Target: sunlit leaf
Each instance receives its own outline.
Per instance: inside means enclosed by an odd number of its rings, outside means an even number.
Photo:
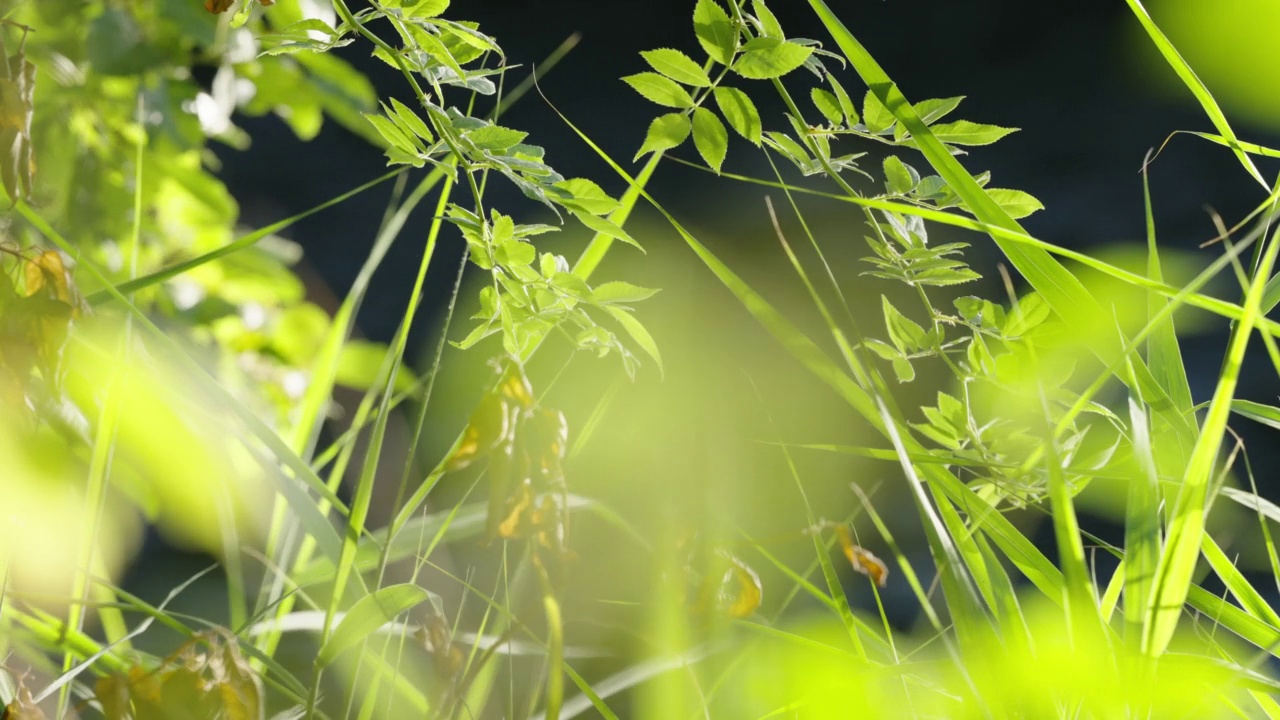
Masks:
[[[717,86],[714,91],[714,96],[717,104],[729,125],[740,135],[754,144],[759,145],[761,140],[761,119],[754,104],[746,93],[738,89],[724,86]]]
[[[692,130],[695,146],[707,165],[718,173],[727,153],[728,134],[726,129],[713,112],[700,107],[695,109],[693,115]]]
[[[431,596],[430,591],[416,585],[407,583],[382,588],[358,600],[345,615],[341,622],[317,654],[316,665],[322,668],[331,664],[337,657],[365,640],[374,632],[403,613],[428,600]]]
[[[680,51],[668,48],[662,48],[641,52],[642,57],[659,73],[678,82],[697,87],[708,87],[712,82],[704,69],[697,63]]]
[[[677,147],[687,139],[691,131],[690,121],[682,114],[672,113],[656,118],[650,125],[644,142],[634,159],[635,160],[650,152],[663,151]]]

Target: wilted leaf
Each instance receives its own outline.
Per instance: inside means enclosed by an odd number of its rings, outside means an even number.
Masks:
[[[46,716],[37,705],[30,691],[25,685],[23,679],[19,678],[16,695],[0,716],[0,720],[45,720]]]
[[[730,565],[722,580],[718,605],[722,612],[733,618],[742,618],[750,616],[760,607],[763,597],[763,587],[758,575],[745,563],[735,556],[725,553],[724,555]]]
[[[852,536],[848,528],[842,525],[835,528],[844,554],[854,570],[860,573],[867,575],[880,587],[885,587],[889,572],[886,564],[870,552],[854,543]]]
[[[485,394],[472,414],[459,446],[444,465],[444,472],[451,472],[463,469],[479,458],[485,455],[507,439],[512,431],[511,413],[507,404],[499,393],[490,392]]]

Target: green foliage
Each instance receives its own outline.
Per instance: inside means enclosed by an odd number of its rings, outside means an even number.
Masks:
[[[38,718],[48,709],[116,720],[174,717],[519,717],[620,716],[609,704],[624,690],[644,717],[1056,717],[1275,716],[1280,685],[1258,659],[1277,654],[1280,614],[1234,559],[1252,550],[1280,574],[1269,522],[1280,520],[1276,503],[1232,484],[1251,471],[1227,437],[1233,417],[1280,428],[1280,409],[1236,397],[1255,329],[1278,373],[1275,266],[1280,240],[1270,231],[1280,190],[1260,204],[1254,228],[1181,288],[1165,284],[1149,196],[1146,277],[1032,237],[1016,220],[1044,209],[1038,199],[970,172],[960,160],[1014,130],[955,118],[962,96],[911,102],[822,0],[809,0],[840,52],[791,36],[763,0],[695,0],[687,47],[649,49],[625,82],[660,109],[634,158],[650,157],[638,179],[578,133],[630,186],[619,199],[588,178],[563,178],[540,145],[501,117],[513,95],[501,46],[472,22],[452,20],[449,0],[388,0],[352,11],[344,1],[45,0],[3,7],[0,129],[10,143],[1,174],[14,206],[0,250],[0,447],[7,526],[0,528],[0,646],[36,671],[44,684],[0,670],[4,717]],[[640,198],[648,199],[753,319],[860,420],[859,445],[801,445],[865,458],[916,516],[875,507],[856,474],[854,521],[824,518],[849,475],[809,487],[790,443],[778,443],[804,513],[770,516],[771,530],[815,552],[806,569],[742,527],[740,543],[726,534],[735,494],[765,490],[735,484],[708,494],[692,528],[664,496],[662,530],[577,493],[571,464],[614,400],[609,390],[581,428],[548,402],[525,363],[552,337],[573,352],[615,357],[634,379],[644,354],[662,371],[662,349],[634,307],[659,291],[591,274],[614,241],[643,250],[625,222]],[[305,141],[330,119],[383,151],[400,185],[351,293],[332,314],[306,298],[296,246],[274,235],[305,214],[232,240],[238,209],[216,175],[209,142],[252,147],[236,115],[275,114]],[[783,195],[823,272],[811,272],[768,201],[780,245],[830,338],[821,344],[699,240],[644,189],[663,155],[695,151],[708,173],[729,178],[730,130],[764,154],[776,177],[749,179]],[[408,339],[443,232],[466,242],[466,272],[480,279],[474,324],[447,334],[462,357],[501,355],[451,448],[426,471],[416,462],[430,404],[444,342],[426,368],[407,367]],[[217,555],[231,629],[165,608],[196,576],[157,608],[112,584],[143,521],[158,524],[177,542]],[[436,207],[406,311],[390,344],[354,340],[354,320],[382,259],[418,204],[433,192]],[[879,303],[851,302],[824,247],[827,230],[809,222],[794,197],[804,191],[858,208],[867,245],[859,282]],[[640,556],[609,555],[625,580],[651,566],[640,598],[579,596],[577,514],[636,543]],[[1210,402],[1194,406],[1173,313],[1189,304],[1232,324],[1227,353]],[[1280,152],[1238,142],[1217,105],[1135,0],[1136,17],[1211,117],[1224,144],[1260,179],[1248,155]],[[1134,333],[1057,254],[1144,292],[1143,325]],[[959,229],[991,237],[1015,270],[999,300],[986,296]],[[412,95],[385,100],[331,49],[361,46],[400,73]],[[1255,514],[1262,548],[1226,544],[1209,510]],[[577,264],[543,244],[570,218],[595,236]],[[360,392],[333,444],[318,446],[336,384]],[[154,622],[187,639],[168,657],[131,647]],[[1238,304],[1203,294],[1204,284],[1231,265],[1245,288]],[[1120,547],[1081,529],[1083,509],[1125,523]],[[392,424],[408,400],[418,412],[404,458],[392,455]],[[501,209],[485,199],[489,181],[513,183],[533,203]],[[595,623],[599,604],[655,620],[650,628]],[[385,528],[372,526],[388,469],[400,476]],[[306,633],[314,651],[300,660],[279,649],[283,632]],[[895,631],[889,613],[894,602],[920,610],[918,627]],[[1040,519],[1053,524],[1056,563],[1031,538]],[[427,573],[463,594],[458,604],[423,587]],[[610,645],[608,651],[566,643],[567,631]],[[653,447],[668,466],[685,461],[677,447]],[[1200,557],[1228,596],[1206,591]],[[191,79],[196,65],[213,70],[209,89]],[[787,612],[799,594],[812,601],[805,613]],[[776,95],[786,112],[762,118]],[[746,458],[706,458],[737,469]],[[1250,269],[1238,257],[1259,242]]]

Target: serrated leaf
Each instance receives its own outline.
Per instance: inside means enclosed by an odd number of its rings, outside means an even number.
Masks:
[[[863,115],[863,121],[869,133],[881,134],[886,132],[892,128],[896,121],[894,116],[875,95],[872,91],[868,90],[864,98]]]
[[[664,370],[661,354],[656,343],[644,325],[626,310],[621,307],[607,304],[604,308],[612,315],[635,342],[643,350],[657,363],[660,372]]]
[[[608,219],[570,208],[571,212],[588,228],[603,235],[622,241],[639,249],[643,252],[643,247],[620,227]]]
[[[450,0],[401,0],[399,6],[407,16],[418,18],[430,18],[439,16],[450,6]]]
[[[1043,204],[1033,196],[1023,191],[1011,189],[991,188],[985,190],[989,196],[1014,219],[1019,219],[1030,215],[1044,208]]]
[[[426,142],[432,142],[434,138],[433,134],[427,125],[418,114],[393,97],[391,101],[394,112],[398,119],[398,125],[407,129]]]
[[[950,98],[929,99],[913,104],[912,109],[926,125],[932,124],[951,112],[964,100],[964,95]]]
[[[431,597],[431,592],[414,584],[402,584],[382,588],[362,598],[352,606],[316,656],[316,664],[318,668],[326,667],[344,652],[353,648],[384,625],[393,620],[402,613],[415,607]]]
[[[714,0],[698,0],[693,16],[695,33],[700,44],[713,60],[723,65],[730,65],[737,45],[736,31],[730,18],[724,9]]]
[[[666,107],[681,108],[688,108],[694,105],[693,99],[683,87],[669,78],[654,72],[646,72],[621,78],[645,98],[655,103]]]
[[[761,30],[763,35],[781,40],[785,40],[785,34],[781,25],[774,14],[767,8],[762,0],[752,0],[752,13],[760,23]]]
[[[500,264],[510,266],[529,266],[536,257],[536,249],[531,245],[511,238],[499,244],[496,250],[496,258]]]
[[[637,160],[644,155],[651,152],[668,150],[677,147],[687,139],[691,131],[690,121],[683,114],[672,113],[657,118],[651,123],[646,135],[645,141],[633,160]]]
[[[405,155],[415,158],[419,151],[415,143],[394,123],[389,119],[383,116],[374,114],[364,114],[364,116],[391,148],[398,150]]]
[[[659,73],[677,82],[696,87],[710,87],[711,81],[705,70],[696,62],[680,51],[668,48],[662,48],[641,52],[642,56],[651,67]]]
[[[693,115],[692,129],[695,146],[707,165],[718,173],[727,153],[728,134],[727,130],[715,114],[704,108],[695,108]]]
[[[740,135],[757,146],[760,144],[762,127],[760,116],[754,104],[746,93],[735,88],[721,86],[715,88],[714,95],[717,105],[731,128]]]
[[[933,134],[942,142],[955,145],[977,146],[990,144],[1018,130],[1017,128],[1006,128],[993,125],[980,124],[963,120],[935,125],[930,128]]]
[[[486,125],[466,133],[467,138],[480,149],[495,151],[505,150],[519,144],[529,133],[495,125]]]
[[[743,46],[741,55],[732,67],[733,71],[744,78],[753,79],[771,79],[781,77],[801,67],[813,52],[814,48],[769,37],[753,38]]]
[[[833,75],[828,75],[828,80],[837,99],[840,109],[844,115],[847,127],[851,127],[859,123],[860,119],[859,115],[853,102],[843,87],[836,79]]]
[[[904,163],[897,156],[887,156],[884,161],[883,166],[886,179],[886,189],[893,194],[906,195],[917,186],[918,181]]]
[[[565,192],[568,195],[554,195],[556,201],[568,207],[578,209],[594,215],[607,215],[617,209],[621,204],[609,195],[592,180],[581,178],[573,178],[554,183],[554,187]]]
[[[592,298],[599,303],[625,303],[642,301],[656,294],[659,290],[640,287],[623,281],[614,281],[601,284],[592,290]]]
[[[833,127],[843,125],[844,113],[838,99],[832,92],[816,87],[811,89],[811,98],[814,105]]]

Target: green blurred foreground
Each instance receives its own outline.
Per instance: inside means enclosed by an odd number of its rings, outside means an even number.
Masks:
[[[1136,0],[1129,0],[1137,25],[1204,108],[1219,143],[1261,184],[1256,212],[1225,229],[1211,256],[1162,257],[1150,196],[1147,246],[1080,254],[1029,236],[1017,220],[1044,208],[1033,198],[965,165],[1014,129],[956,118],[962,98],[909,99],[822,0],[809,0],[830,41],[792,39],[761,0],[696,1],[689,48],[647,50],[626,82],[658,109],[632,165],[610,158],[565,118],[568,127],[622,179],[562,178],[541,146],[500,118],[533,84],[509,77],[497,41],[452,14],[447,0],[394,0],[354,11],[342,1],[45,1],[4,5],[0,127],[9,147],[0,174],[11,199],[0,284],[0,467],[4,467],[0,533],[0,696],[7,718],[403,718],[1280,717],[1274,667],[1280,624],[1266,585],[1280,576],[1270,525],[1280,510],[1256,494],[1246,452],[1227,425],[1238,418],[1280,428],[1280,409],[1235,399],[1239,377],[1278,371],[1274,216],[1280,195],[1251,159],[1277,152],[1239,141],[1213,98]],[[385,152],[392,170],[303,216],[387,181],[396,189],[352,292],[328,310],[306,299],[295,246],[276,236],[302,216],[236,236],[234,202],[213,173],[207,140],[246,146],[235,113],[277,114],[305,141],[328,119],[348,126]],[[688,229],[649,194],[650,178],[664,161],[699,166],[717,183],[754,183],[769,199],[741,210],[751,228]],[[353,319],[391,242],[422,248],[420,272],[395,339],[385,346],[353,339]],[[1195,404],[1181,359],[1179,329],[1230,329],[1212,399]],[[150,525],[174,545],[218,559],[192,578],[144,567],[136,595],[119,584]],[[413,101],[378,101],[368,81],[327,50],[356,42],[401,72]],[[468,259],[446,308],[418,307],[440,238],[464,240]],[[449,344],[432,342],[417,373],[405,366],[410,326],[443,319]],[[773,174],[755,179],[722,172],[728,156],[760,149]],[[490,183],[513,183],[534,203],[501,209],[485,198]],[[998,274],[965,259],[975,237],[1004,254]],[[409,212],[426,200],[436,211],[425,237],[403,232]],[[564,226],[591,237],[573,260],[553,238]],[[1109,541],[1081,528],[1080,514],[1124,527]],[[218,66],[210,91],[191,81],[191,66]],[[762,118],[756,104],[773,92],[789,112]],[[606,255],[628,279],[597,277]],[[1251,341],[1272,365],[1243,363]],[[574,39],[539,67],[550,72]]]

